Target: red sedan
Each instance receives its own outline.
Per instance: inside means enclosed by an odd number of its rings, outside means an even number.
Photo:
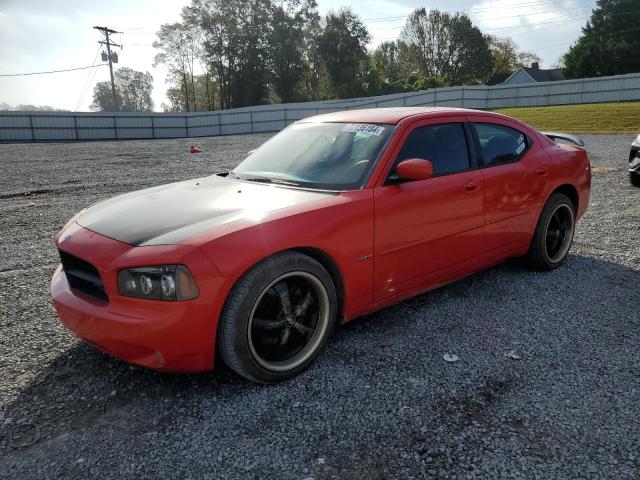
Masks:
[[[242,376],[258,382],[274,382],[289,378],[308,368],[324,347],[336,325],[515,257],[523,257],[533,269],[551,270],[563,264],[572,243],[577,219],[587,211],[592,176],[587,155],[579,140],[560,134],[546,135],[512,118],[482,111],[442,108],[398,108],[340,112],[306,119],[286,128],[252,153],[233,171],[130,193],[97,204],[76,215],[55,238],[62,262],[52,278],[51,289],[55,307],[63,323],[81,338],[108,353],[132,363],[161,370],[196,372],[212,369],[216,356]],[[557,144],[550,137],[560,136],[578,145]]]

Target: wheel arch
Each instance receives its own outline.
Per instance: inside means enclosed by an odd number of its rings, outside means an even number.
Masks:
[[[561,193],[566,195],[571,201],[577,217],[578,212],[579,202],[579,195],[577,190],[575,186],[569,183],[565,183],[557,186],[551,190],[549,192],[541,206],[538,212],[531,230],[530,233],[531,239],[535,233],[536,228],[546,205],[551,197],[556,193]]]
[[[337,325],[343,319],[344,313],[345,295],[346,297],[344,280],[342,272],[334,258],[324,250],[316,247],[304,246],[287,248],[272,252],[256,261],[248,266],[239,274],[234,279],[232,284],[225,295],[222,307],[220,311],[220,317],[225,309],[230,295],[233,290],[240,280],[252,269],[261,262],[276,255],[288,252],[296,252],[307,256],[315,260],[323,266],[329,274],[334,284],[336,290],[337,304]]]
[[[571,184],[567,183],[559,186],[552,190],[546,199],[545,204],[553,194],[557,193],[561,193],[566,195],[571,201],[577,214],[579,207],[579,195],[577,190],[575,186]]]
[[[339,324],[344,315],[345,291],[344,281],[342,273],[336,261],[326,252],[316,247],[295,247],[284,251],[295,251],[311,257],[319,263],[326,269],[334,283],[336,291],[337,303],[337,320],[336,324]]]

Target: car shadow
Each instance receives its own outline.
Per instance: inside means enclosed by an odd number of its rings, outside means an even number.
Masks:
[[[514,262],[508,262],[406,301],[354,320],[339,328],[327,351],[309,371],[289,382],[271,386],[256,385],[237,377],[219,362],[214,371],[201,374],[168,374],[130,366],[79,341],[52,360],[46,368],[27,380],[17,397],[9,403],[0,420],[0,454],[26,452],[46,443],[50,439],[71,432],[91,429],[105,416],[117,411],[124,412],[115,421],[127,423],[138,432],[153,429],[165,428],[190,416],[203,414],[181,409],[186,397],[211,405],[247,403],[255,395],[264,395],[277,402],[281,390],[296,389],[304,385],[320,383],[313,388],[324,389],[327,383],[342,381],[329,375],[318,375],[323,368],[338,370],[345,364],[356,369],[385,356],[385,350],[406,341],[413,347],[412,334],[422,343],[432,341],[438,345],[466,342],[473,331],[498,329],[494,320],[510,310],[513,314],[524,304],[553,313],[555,306],[544,301],[560,295],[572,310],[566,313],[567,317],[600,316],[619,319],[618,328],[638,327],[637,314],[640,309],[638,297],[628,298],[628,285],[640,285],[640,270],[601,259],[573,253],[563,268],[545,274],[527,271]],[[375,368],[403,372],[403,356],[389,356]],[[153,419],[130,418],[142,410],[154,411]],[[525,320],[514,315],[514,328],[521,328]],[[579,323],[568,317],[564,324],[570,329]],[[530,316],[542,318],[539,311]],[[606,328],[617,328],[608,321]]]

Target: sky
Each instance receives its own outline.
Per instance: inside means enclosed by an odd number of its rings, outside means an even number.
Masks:
[[[166,101],[166,70],[163,66],[153,67],[155,33],[161,24],[179,21],[181,8],[190,0],[112,0],[108,2],[91,0],[0,0],[0,74],[36,72],[102,64],[99,55],[101,49],[98,43],[102,36],[93,26],[106,26],[123,33],[114,36],[112,40],[123,45],[117,65],[150,72],[154,78],[153,98],[156,111],[162,111],[161,104]],[[534,52],[542,58],[542,68],[551,68],[578,37],[595,4],[595,0],[440,0],[430,1],[408,0],[397,1],[387,0],[318,0],[320,14],[348,5],[363,19],[372,36],[371,49],[383,41],[396,39],[407,16],[417,7],[466,13],[483,32],[502,37],[511,37],[521,49]],[[88,111],[95,82],[109,80],[109,67],[101,66],[93,69],[53,74],[12,77],[0,77],[0,103],[46,105],[66,110]]]

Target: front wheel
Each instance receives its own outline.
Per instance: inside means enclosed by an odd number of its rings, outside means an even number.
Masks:
[[[337,304],[335,288],[331,277],[321,264],[309,257],[297,252],[285,252],[266,259],[255,266],[242,277],[231,291],[221,318],[218,333],[218,349],[223,360],[230,368],[247,379],[261,383],[273,383],[291,378],[309,367],[325,345],[334,329],[336,318]]]
[[[548,200],[542,211],[535,230],[528,253],[525,258],[527,264],[537,270],[551,270],[560,266],[565,260],[572,244],[575,231],[575,209],[573,203],[565,194],[555,193]]]
[[[636,187],[640,187],[640,171],[630,171],[629,174],[629,179],[631,184]]]

